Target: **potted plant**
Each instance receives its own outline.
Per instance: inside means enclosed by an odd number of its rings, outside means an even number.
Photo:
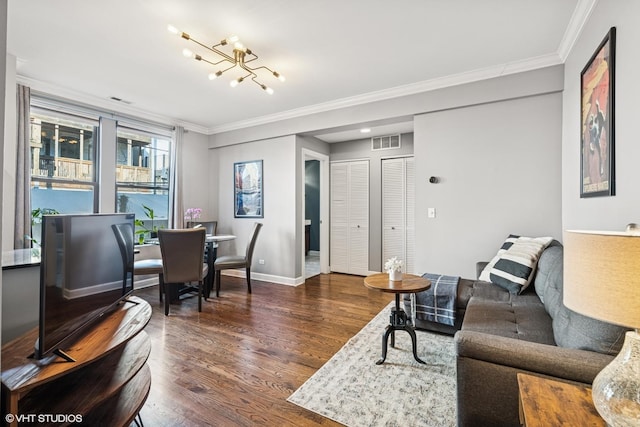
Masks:
[[[150,206],[142,205],[145,212],[146,217],[150,220],[151,225],[149,229],[143,220],[136,218],[134,224],[135,222],[136,229],[135,234],[138,235],[139,244],[143,244],[145,239],[145,234],[148,233],[150,238],[157,238],[158,227],[154,225],[155,216],[155,212]]]
[[[403,261],[398,259],[397,257],[392,257],[386,261],[384,266],[385,270],[389,275],[389,279],[392,281],[402,281],[402,273]]]
[[[38,247],[40,246],[39,241],[41,233],[41,224],[43,215],[57,215],[61,213],[55,209],[51,208],[36,208],[31,211],[31,235],[25,235],[25,240],[30,240],[32,244]]]

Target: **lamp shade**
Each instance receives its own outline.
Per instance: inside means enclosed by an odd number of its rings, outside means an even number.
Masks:
[[[640,236],[622,232],[580,231],[564,231],[564,305],[570,309],[596,319],[630,328],[640,329]]]

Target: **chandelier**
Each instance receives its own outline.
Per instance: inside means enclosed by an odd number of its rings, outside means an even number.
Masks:
[[[168,30],[186,40],[193,42],[206,50],[219,56],[220,60],[214,61],[208,60],[186,48],[182,50],[185,57],[190,57],[198,61],[202,61],[214,66],[223,65],[223,66],[230,65],[217,71],[213,72],[208,75],[209,79],[213,80],[220,76],[227,71],[236,68],[244,70],[247,74],[230,81],[230,87],[235,87],[240,83],[249,78],[269,94],[273,94],[273,89],[258,81],[258,75],[256,71],[261,70],[265,70],[281,81],[285,81],[284,76],[266,66],[251,67],[247,64],[258,59],[258,56],[250,49],[242,45],[238,40],[238,36],[232,36],[222,40],[217,44],[210,47],[196,40],[186,33],[180,31],[169,24]],[[233,49],[231,55],[217,48],[233,44]]]

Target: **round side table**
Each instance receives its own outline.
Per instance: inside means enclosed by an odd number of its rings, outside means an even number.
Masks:
[[[404,273],[402,281],[391,281],[387,273],[379,273],[365,277],[364,282],[365,286],[372,289],[395,294],[395,306],[391,312],[389,325],[386,327],[382,337],[382,358],[375,363],[379,365],[385,362],[389,336],[391,336],[391,346],[395,347],[395,330],[403,330],[409,333],[412,341],[412,349],[415,360],[421,363],[426,363],[417,356],[417,348],[416,335],[413,325],[407,321],[407,314],[400,306],[400,294],[420,292],[431,288],[431,281],[416,275]]]

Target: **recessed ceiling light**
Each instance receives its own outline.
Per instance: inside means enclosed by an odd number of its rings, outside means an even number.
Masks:
[[[369,128],[364,128],[360,129],[360,132],[363,133],[367,133],[371,132],[371,129]]]

